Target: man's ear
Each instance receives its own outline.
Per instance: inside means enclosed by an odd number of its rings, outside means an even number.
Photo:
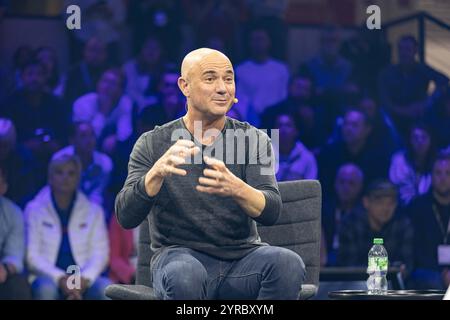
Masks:
[[[185,97],[189,97],[190,93],[189,87],[189,83],[182,77],[179,77],[178,80],[178,86],[181,91]]]

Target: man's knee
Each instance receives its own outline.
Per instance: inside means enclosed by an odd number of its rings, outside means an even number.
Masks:
[[[207,271],[199,261],[193,258],[188,260],[181,260],[169,262],[163,269],[162,285],[165,292],[165,298],[174,299],[200,299],[205,298],[206,294]]]
[[[105,294],[105,290],[107,286],[111,284],[111,282],[108,278],[104,277],[98,277],[92,285],[87,290],[85,296],[86,299],[91,300],[106,300],[108,299]]]
[[[289,278],[289,282],[303,283],[306,273],[305,265],[302,259],[298,254],[291,250],[280,247],[270,246],[266,248],[264,254],[264,259],[271,269],[276,270],[276,272],[280,277],[284,277]]]
[[[55,282],[51,279],[47,277],[39,277],[34,280],[34,281],[32,285],[32,290],[33,298],[39,300],[55,300],[59,299],[59,291],[58,287]]]

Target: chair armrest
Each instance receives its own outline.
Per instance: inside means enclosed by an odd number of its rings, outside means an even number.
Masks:
[[[107,286],[105,292],[106,296],[114,300],[156,300],[156,296],[154,294],[153,288],[142,285],[125,285],[114,284]]]

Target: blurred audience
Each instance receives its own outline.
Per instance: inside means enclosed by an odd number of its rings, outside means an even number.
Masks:
[[[420,63],[415,59],[418,51],[418,44],[415,38],[410,35],[403,35],[398,42],[398,64],[392,64],[385,68],[380,75],[379,84],[379,91],[382,107],[386,109],[389,113],[402,136],[406,138],[410,126],[416,121],[423,116],[428,105],[428,90],[431,82],[434,82],[436,92],[434,94],[441,92],[447,87],[449,79],[444,75],[425,64]]]
[[[362,110],[351,108],[344,115],[341,130],[341,134],[342,138],[332,142],[324,146],[319,155],[319,175],[325,194],[332,192],[332,187],[336,174],[338,168],[345,163],[355,163],[362,171],[365,178],[365,185],[378,178],[384,178],[388,176],[389,163],[391,155],[388,150],[373,145],[369,143],[372,126],[367,115]]]
[[[24,224],[22,211],[18,206],[8,199],[4,197],[8,187],[5,174],[0,167],[0,300],[9,299],[14,300],[31,299],[31,292],[26,277],[22,274],[24,270],[25,244]]]
[[[83,49],[82,60],[70,68],[66,76],[64,91],[64,97],[67,104],[71,107],[73,103],[78,97],[96,90],[96,86],[101,76],[108,66],[108,55],[106,45],[103,41],[96,37],[92,37],[84,44]]]
[[[289,70],[285,63],[271,57],[270,52],[271,40],[267,31],[260,27],[256,26],[250,33],[249,38],[249,42],[251,53],[251,59],[245,61],[236,67],[236,90],[239,101],[235,106],[243,116],[248,121],[252,124],[259,126],[260,122],[260,117],[266,108],[280,102],[286,98],[289,79]]]
[[[440,152],[433,164],[432,171],[432,185],[429,192],[414,199],[408,207],[408,213],[412,220],[415,232],[414,241],[414,249],[415,269],[412,275],[412,280],[411,287],[415,289],[436,289],[445,290],[450,284],[450,273],[448,261],[448,241],[449,234],[448,230],[450,215],[450,148]]]
[[[326,261],[328,266],[336,266],[337,253],[339,249],[339,235],[343,220],[354,212],[361,210],[362,204],[362,194],[364,177],[363,173],[359,167],[351,163],[348,163],[341,166],[337,173],[334,185],[334,192],[330,195],[324,195],[323,199],[322,218],[322,225],[327,255]]]
[[[59,69],[59,63],[56,52],[52,47],[39,47],[35,53],[36,59],[41,63],[44,68],[45,87],[46,91],[60,97],[63,95],[64,85],[64,80],[61,75]]]
[[[27,227],[27,262],[29,270],[36,277],[32,284],[33,298],[46,300],[65,299],[71,300],[88,299],[105,299],[104,290],[110,281],[101,275],[107,266],[109,255],[109,246],[108,235],[103,210],[97,205],[89,201],[87,197],[77,189],[81,176],[81,162],[76,155],[64,155],[52,159],[49,165],[48,183],[27,206],[25,210],[25,219]],[[74,270],[69,269],[79,266],[79,273],[72,274]],[[77,288],[77,280],[73,281],[72,277],[81,277]]]
[[[39,186],[36,177],[37,169],[34,157],[31,153],[16,142],[16,128],[11,120],[4,118],[0,118],[0,170],[2,168],[5,181],[8,185],[6,196],[7,197],[23,207],[34,195]]]
[[[272,142],[278,150],[275,154],[278,159],[278,169],[276,172],[276,177],[277,181],[282,181],[308,179],[317,179],[317,164],[314,156],[298,139],[298,131],[293,117],[288,114],[281,114],[276,117],[275,128],[279,130],[279,141],[273,138]]]
[[[97,88],[96,92],[86,94],[77,99],[74,103],[72,121],[77,122],[83,121],[91,123],[97,137],[100,150],[108,154],[113,154],[117,141],[124,141],[129,138],[133,131],[132,117],[133,111],[133,102],[128,96],[124,94],[125,78],[122,72],[116,69],[108,69],[102,75],[97,84]]]
[[[109,156],[96,150],[96,136],[93,128],[91,124],[86,122],[79,122],[72,125],[72,129],[70,135],[70,145],[58,151],[52,158],[58,158],[64,155],[77,155],[81,161],[82,167],[80,184],[80,188],[91,201],[101,206],[103,205],[103,198],[106,187],[109,182],[111,172],[113,168],[113,163]]]
[[[404,278],[407,278],[413,267],[414,256],[413,237],[413,229],[410,220],[403,211],[399,210],[397,201],[398,195],[397,189],[392,183],[387,180],[374,180],[368,187],[363,198],[363,204],[364,210],[354,212],[345,218],[340,229],[339,238],[340,243],[337,258],[337,264],[340,266],[367,266],[367,255],[373,244],[373,238],[383,238],[385,247],[388,253],[390,265],[400,266]]]
[[[391,181],[398,186],[401,199],[403,203],[408,204],[415,196],[427,193],[431,184],[431,171],[433,162],[435,155],[435,145],[432,134],[431,129],[425,125],[417,124],[411,127],[408,144],[406,148],[394,154],[391,161],[389,177]]]
[[[127,80],[126,91],[127,95],[134,100],[138,107],[139,112],[145,107],[156,103],[157,87],[164,67],[164,63],[162,55],[162,49],[159,40],[153,37],[148,37],[144,43],[137,57],[127,62],[123,67],[124,72]]]
[[[139,232],[139,228],[129,229],[123,229],[119,224],[113,214],[109,227],[110,247],[110,266],[109,277],[114,283],[129,284],[134,284],[136,275],[137,261],[137,253]]]

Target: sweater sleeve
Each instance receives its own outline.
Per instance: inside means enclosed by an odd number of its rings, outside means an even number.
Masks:
[[[132,151],[128,165],[128,175],[126,180],[122,189],[118,194],[115,201],[115,210],[118,221],[122,227],[129,229],[137,227],[146,217],[150,211],[155,201],[156,196],[152,197],[148,196],[145,190],[145,176],[149,169],[153,166],[154,162],[151,151],[151,133],[147,132],[142,135],[137,141]]]
[[[265,206],[261,214],[256,218],[254,220],[264,225],[273,225],[277,221],[282,209],[282,202],[277,183],[275,178],[274,165],[275,158],[270,138],[266,134],[259,130],[256,130],[257,142],[252,144],[250,140],[249,151],[249,162],[246,167],[245,177],[246,183],[262,192],[265,198]]]

